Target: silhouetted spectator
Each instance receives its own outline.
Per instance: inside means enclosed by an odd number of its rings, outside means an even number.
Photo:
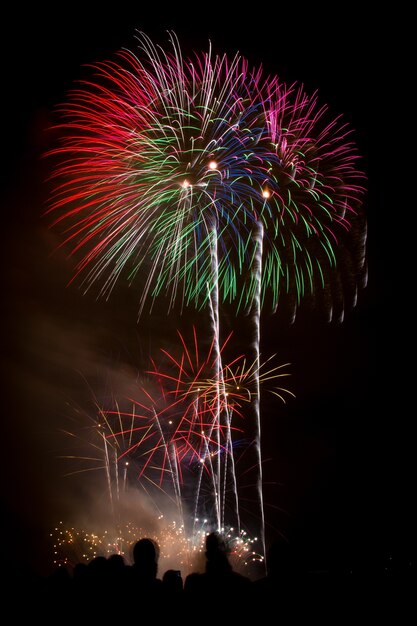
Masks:
[[[125,563],[123,557],[119,554],[112,554],[108,559],[108,567],[109,573],[111,578],[115,578],[123,575],[125,567]]]
[[[212,533],[206,537],[206,570],[204,574],[192,574],[187,577],[185,583],[185,590],[187,594],[191,594],[195,596],[203,596],[207,598],[215,594],[227,595],[231,602],[239,596],[246,597],[251,588],[251,581],[247,578],[233,571],[232,567],[229,563],[224,542],[219,533]]]
[[[86,563],[77,563],[73,570],[72,575],[73,585],[74,589],[81,590],[87,589],[88,585],[89,573]]]
[[[134,546],[133,553],[134,564],[131,568],[131,581],[134,586],[134,590],[138,593],[160,593],[162,590],[162,582],[157,576],[159,553],[159,548],[155,541],[145,538],[138,541]]]
[[[112,554],[108,559],[108,574],[109,584],[111,589],[114,593],[118,593],[123,592],[124,589],[127,583],[128,585],[129,568],[125,564],[123,557],[119,554]]]
[[[162,580],[163,584],[164,594],[172,596],[182,594],[183,590],[183,581],[180,570],[173,570],[171,569],[166,571],[164,575]]]
[[[99,586],[107,583],[108,577],[108,566],[107,559],[103,556],[97,556],[89,562],[88,567],[88,574],[89,584],[95,586]]]

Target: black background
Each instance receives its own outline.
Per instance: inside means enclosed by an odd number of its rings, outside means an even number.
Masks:
[[[165,45],[167,28],[176,31],[185,53],[206,48],[209,38],[217,52],[239,53],[288,82],[301,81],[309,92],[319,89],[320,99],[352,125],[368,179],[365,203],[369,227],[368,249],[369,283],[343,325],[329,325],[320,316],[301,313],[292,327],[277,317],[263,316],[264,341],[278,353],[279,361],[293,363],[291,385],[298,399],[275,413],[269,404],[265,405],[264,445],[268,534],[272,540],[281,532],[296,539],[316,564],[328,564],[331,556],[342,563],[381,563],[389,553],[406,561],[412,554],[413,445],[412,432],[413,409],[407,400],[410,388],[400,351],[411,349],[409,309],[400,278],[404,271],[402,230],[407,229],[404,206],[394,198],[401,178],[401,160],[396,152],[393,102],[401,97],[401,86],[392,88],[393,59],[390,41],[398,30],[395,17],[381,14],[365,17],[360,8],[350,5],[334,15],[314,5],[309,10],[274,5],[226,11],[219,4],[187,5],[169,10],[117,3],[110,10],[73,7],[10,14],[3,22],[2,241],[4,279],[3,294],[4,334],[2,436],[2,518],[9,556],[46,570],[51,560],[45,537],[61,513],[66,513],[65,494],[73,490],[58,459],[63,441],[57,434],[65,419],[65,402],[82,395],[78,371],[99,377],[100,367],[131,367],[139,350],[147,351],[147,331],[155,325],[149,317],[136,324],[135,309],[138,301],[131,289],[105,304],[66,285],[71,275],[71,263],[63,253],[50,254],[57,242],[41,215],[47,203],[49,166],[40,156],[50,147],[52,111],[81,73],[83,64],[107,58],[123,46],[134,48],[134,31],[139,28]]]

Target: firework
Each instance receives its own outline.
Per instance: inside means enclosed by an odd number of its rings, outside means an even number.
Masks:
[[[112,407],[102,405],[96,400],[96,415],[89,415],[89,428],[77,432],[84,432],[89,445],[97,453],[92,456],[84,455],[82,459],[86,470],[94,469],[105,470],[110,498],[113,503],[133,485],[142,489],[149,497],[174,505],[181,523],[195,528],[195,519],[208,516],[213,529],[218,530],[228,524],[240,531],[239,499],[235,468],[235,455],[238,450],[246,451],[253,442],[253,430],[244,427],[259,401],[259,389],[261,385],[283,401],[291,392],[278,385],[281,378],[288,376],[284,365],[274,366],[271,357],[259,366],[240,355],[219,368],[213,341],[206,345],[199,344],[196,329],[192,328],[192,342],[187,342],[182,334],[178,332],[180,349],[176,351],[161,350],[160,364],[151,359],[152,368],[146,372],[147,379],[138,385],[135,397],[112,399]],[[219,355],[223,362],[231,334],[221,346]]]
[[[209,52],[185,59],[175,36],[171,35],[171,49],[165,52],[142,33],[137,54],[121,51],[115,60],[94,65],[92,78],[74,89],[62,110],[61,145],[52,153],[59,163],[53,175],[55,189],[50,211],[54,216],[53,225],[63,231],[63,243],[77,259],[75,277],[80,279],[85,290],[96,284],[106,298],[120,279],[140,283],[139,316],[146,304],[165,297],[171,310],[176,304],[209,309],[213,343],[204,358],[180,336],[183,350],[179,357],[163,352],[170,369],[156,362],[148,373],[154,385],[150,392],[142,388],[140,400],[131,398],[131,408],[101,409],[97,427],[103,446],[109,493],[115,480],[119,490],[119,462],[132,463],[142,486],[147,482],[166,492],[168,485],[179,511],[184,501],[184,475],[194,475],[194,520],[209,499],[216,529],[224,527],[228,494],[233,494],[235,522],[239,531],[240,523],[234,452],[250,404],[255,430],[253,441],[257,457],[257,483],[263,552],[265,547],[262,476],[260,393],[263,372],[260,355],[260,314],[266,304],[274,311],[287,300],[294,316],[302,300],[323,301],[330,318],[336,313],[341,320],[345,306],[356,301],[356,289],[364,275],[365,222],[362,214],[363,176],[357,165],[358,159],[348,126],[319,103],[317,94],[308,95],[301,86],[287,85],[274,76],[266,76],[238,55],[230,59]],[[219,304],[231,304],[239,311],[251,311],[254,323],[251,364],[247,366],[243,355],[225,366],[222,352]],[[265,376],[279,376],[274,368]],[[275,390],[281,398],[286,391]]]
[[[64,242],[79,257],[76,274],[81,276],[86,289],[96,282],[107,296],[122,275],[131,283],[137,276],[141,281],[141,310],[147,300],[165,295],[171,308],[176,301],[200,307],[207,303],[214,288],[222,302],[234,302],[238,309],[251,307],[257,295],[257,279],[253,272],[261,234],[262,244],[261,303],[268,299],[274,309],[285,295],[297,306],[303,297],[320,291],[341,301],[344,286],[351,297],[363,266],[362,174],[357,169],[357,155],[346,124],[328,116],[326,107],[319,105],[317,95],[308,96],[301,87],[284,85],[277,77],[265,77],[260,69],[250,69],[246,60],[237,55],[231,59],[208,52],[185,60],[175,37],[171,36],[172,49],[166,53],[141,34],[138,56],[123,50],[115,60],[94,65],[94,76],[74,90],[63,108],[62,145],[52,153],[61,159],[53,177],[57,180],[51,211],[55,214],[54,225],[63,228]],[[216,277],[211,265],[215,247]],[[343,260],[339,269],[335,266],[339,256]]]

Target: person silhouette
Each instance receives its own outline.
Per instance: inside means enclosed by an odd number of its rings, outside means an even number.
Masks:
[[[170,596],[177,596],[182,594],[183,590],[183,581],[180,570],[169,569],[164,573],[162,581],[165,595]]]
[[[157,577],[159,554],[159,548],[155,541],[148,538],[143,538],[136,542],[133,549],[133,557],[134,563],[131,568],[132,582],[136,591],[142,594],[156,593],[160,593],[162,588],[162,581]]]
[[[250,590],[251,582],[248,578],[234,571],[228,559],[226,547],[222,537],[218,532],[213,532],[208,535],[206,539],[206,562],[205,573],[201,574],[190,574],[186,579],[184,589],[186,593],[196,596],[201,595],[207,596],[221,592],[222,595],[226,593],[229,598],[232,599],[243,593],[244,594]]]

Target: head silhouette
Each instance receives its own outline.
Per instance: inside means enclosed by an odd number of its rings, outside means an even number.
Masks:
[[[148,538],[145,538],[138,541],[134,546],[133,552],[134,566],[143,576],[155,578],[157,573],[159,554],[159,548],[155,541]]]
[[[124,560],[122,555],[118,554],[113,554],[108,557],[108,567],[109,571],[113,574],[115,574],[119,573],[123,571],[125,566]]]
[[[183,581],[181,576],[181,572],[178,570],[174,570],[170,569],[165,572],[162,580],[164,585],[165,590],[169,593],[178,593],[182,592],[183,588]]]
[[[226,547],[223,538],[216,532],[211,532],[206,538],[206,560],[207,558],[206,569],[206,573],[217,573],[215,574],[230,572],[232,569],[228,561]]]

